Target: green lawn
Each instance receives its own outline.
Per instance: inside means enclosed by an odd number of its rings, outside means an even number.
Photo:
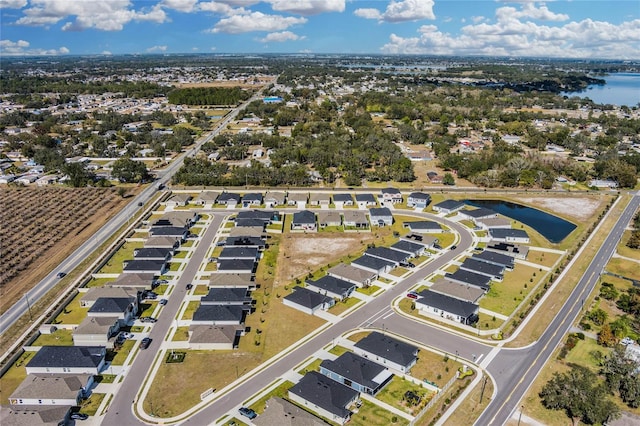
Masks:
[[[123,262],[126,260],[132,260],[134,257],[133,253],[135,249],[144,247],[144,242],[134,241],[135,242],[128,241],[123,244],[113,255],[104,266],[100,269],[98,273],[121,273],[123,270]]]
[[[126,340],[123,344],[117,351],[112,351],[115,352],[111,361],[112,365],[123,365],[127,357],[133,348],[135,341],[133,340]]]
[[[403,276],[404,274],[408,272],[408,269],[407,269],[403,267],[395,267],[390,273],[391,275],[399,277]]]
[[[369,287],[363,288],[359,288],[361,287],[356,288],[356,291],[363,294],[371,296],[373,294],[380,290],[380,287],[375,285],[370,285]]]
[[[78,293],[67,305],[63,310],[54,320],[54,324],[79,324],[86,318],[89,307],[80,307],[80,300],[86,293]]]
[[[186,309],[182,317],[183,320],[191,320],[193,317],[194,312],[197,310],[200,305],[200,301],[190,301],[188,304]]]
[[[339,315],[359,303],[364,303],[359,299],[354,297],[350,297],[338,302],[332,307],[327,311],[334,315]]]
[[[640,266],[637,262],[629,261],[624,259],[618,258],[613,258],[609,260],[609,261],[605,269],[609,272],[624,276],[625,277],[637,280],[640,280]]]
[[[140,316],[143,317],[148,316],[152,316],[153,312],[154,312],[157,305],[157,301],[146,301],[140,304]]]
[[[188,331],[189,333],[189,327],[187,326],[181,326],[177,328],[175,333],[172,339],[172,341],[187,341],[189,340],[189,336]]]
[[[392,406],[410,414],[416,414],[421,404],[413,406],[404,401],[404,396],[407,391],[411,391],[416,394],[422,396],[423,401],[430,399],[433,394],[421,386],[403,378],[395,376],[376,396],[376,398]]]
[[[189,253],[189,251],[185,250],[180,250],[174,255],[173,256],[174,259],[186,259],[186,258]]]
[[[195,295],[207,295],[209,291],[209,287],[206,285],[197,285],[194,290],[193,293]]]
[[[503,282],[492,282],[490,290],[479,302],[480,307],[486,309],[505,315],[510,315],[537,283],[543,274],[538,269],[526,265],[518,264],[513,271],[505,272]]]
[[[80,408],[80,412],[86,414],[90,416],[94,416],[102,401],[105,398],[106,394],[102,393],[92,393],[87,399],[81,401]]]
[[[182,266],[183,264],[184,263],[176,262],[169,262],[169,271],[174,272],[178,272]]]
[[[350,350],[344,347],[340,346],[335,346],[328,351],[328,352],[334,355],[339,356],[347,352],[351,352]]]
[[[380,426],[399,425],[401,426],[410,424],[407,420],[388,411],[379,406],[367,401],[363,400],[363,404],[358,410],[358,412],[352,415],[349,425],[360,426]]]
[[[578,340],[576,345],[568,354],[565,359],[565,363],[574,363],[588,367],[596,373],[600,368],[599,362],[591,355],[593,352],[598,351],[605,355],[610,353],[612,349],[598,345],[594,339],[586,338],[583,340]]]
[[[105,286],[104,285],[115,280],[114,278],[91,278],[91,280],[87,283],[85,287],[89,288]]]
[[[320,364],[321,364],[323,360],[321,359],[315,359],[314,361],[309,364],[305,367],[298,371],[298,373],[303,375],[307,373],[308,372],[315,371],[319,371]]]
[[[32,346],[45,346],[49,345],[54,346],[73,346],[72,332],[71,330],[61,329],[57,329],[54,333],[48,334],[41,334],[32,344]]]

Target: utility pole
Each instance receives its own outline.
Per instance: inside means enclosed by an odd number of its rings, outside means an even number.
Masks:
[[[482,403],[484,393],[486,385],[488,378],[489,377],[485,376],[484,379],[481,391],[480,399],[480,403]]]
[[[25,299],[27,304],[30,320],[31,323],[33,321],[32,317],[32,313],[29,300],[28,298],[28,294],[26,292],[25,295]]]
[[[521,419],[523,412],[524,407],[523,404],[520,408],[520,412],[518,420],[518,426],[520,426]]]

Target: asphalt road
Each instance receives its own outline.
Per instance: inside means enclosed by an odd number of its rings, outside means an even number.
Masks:
[[[229,122],[233,120],[241,110],[254,100],[260,97],[260,91],[249,100],[228,114],[223,120],[216,124],[216,128],[198,141],[195,146],[175,159],[163,170],[158,173],[156,182],[146,188],[123,209],[112,218],[95,234],[85,242],[35,286],[31,290],[27,291],[23,297],[3,313],[0,317],[0,334],[3,333],[28,311],[29,305],[33,305],[59,282],[57,276],[58,272],[68,273],[77,267],[92,253],[128,221],[140,207],[139,203],[146,204],[153,196],[157,192],[159,184],[166,185],[184,162],[184,158],[195,155],[202,145],[211,140],[225,128]]]

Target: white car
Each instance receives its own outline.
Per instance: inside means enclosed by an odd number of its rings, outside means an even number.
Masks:
[[[628,337],[626,337],[622,339],[620,343],[625,346],[632,344],[636,343],[635,342],[634,340]]]

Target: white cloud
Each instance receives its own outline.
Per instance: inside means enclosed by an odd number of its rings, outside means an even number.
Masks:
[[[377,19],[381,21],[395,23],[399,22],[414,21],[426,19],[436,19],[433,10],[434,0],[391,0],[383,14],[375,9],[358,9],[354,12],[357,16],[369,19]],[[378,11],[377,15],[374,11]]]
[[[167,46],[165,45],[157,45],[146,49],[146,52],[152,53],[157,52],[164,52],[167,50]]]
[[[624,22],[619,25],[588,19],[577,22],[569,22],[563,25],[543,25],[500,15],[494,24],[483,23],[464,26],[458,36],[442,32],[434,25],[425,25],[419,28],[417,37],[402,37],[395,34],[390,35],[390,41],[381,48],[382,52],[391,53],[451,55],[484,55],[507,56],[601,58],[635,59],[640,58],[640,19]],[[520,18],[525,18],[525,14],[519,14]],[[552,16],[559,16],[550,12]]]
[[[221,19],[209,32],[218,33],[223,33],[236,34],[257,31],[272,32],[284,30],[294,25],[307,23],[307,18],[286,17],[278,15],[269,15],[259,12],[245,13],[247,14],[236,15]]]
[[[176,10],[182,12],[188,13],[193,11],[198,1],[199,0],[162,0],[161,5],[167,8]]]
[[[271,6],[274,11],[293,13],[303,15],[314,15],[329,12],[344,12],[345,8],[345,0],[265,0],[272,5]]]
[[[550,11],[545,5],[541,5],[538,9],[535,5],[536,4],[527,2],[522,4],[522,8],[519,10],[513,7],[501,7],[496,10],[496,16],[499,21],[523,18],[546,21],[565,21],[569,19],[569,16],[565,14],[557,14]]]
[[[382,18],[382,14],[378,9],[372,8],[359,8],[361,9],[356,9],[354,12],[355,15],[362,18],[369,19],[381,20]]]
[[[483,16],[472,16],[471,19],[473,23],[479,23],[486,20],[487,19]]]
[[[68,31],[79,31],[91,28],[108,31],[118,31],[123,29],[124,25],[132,21],[150,21],[159,23],[166,22],[168,18],[159,4],[147,10],[133,10],[130,0],[86,1],[48,0],[31,0],[29,7],[23,11],[25,15],[15,22],[19,25],[46,26],[55,24],[67,18],[75,17],[75,21],[66,22],[61,29]]]
[[[8,56],[29,56],[52,55],[64,55],[70,53],[69,49],[63,46],[57,49],[52,49],[30,48],[30,42],[23,40],[14,41],[8,40],[0,40],[0,54]]]
[[[101,54],[104,55],[111,56],[112,54],[112,52],[111,51],[105,50],[106,51],[102,51]]]
[[[0,0],[0,8],[5,9],[19,9],[27,5],[27,0]]]
[[[281,32],[276,32],[267,34],[267,36],[259,40],[259,41],[264,43],[275,42],[295,41],[304,39],[304,36],[300,36],[290,31],[283,31]]]

